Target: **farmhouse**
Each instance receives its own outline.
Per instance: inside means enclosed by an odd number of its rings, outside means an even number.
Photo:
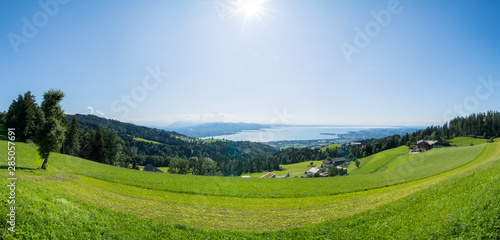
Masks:
[[[436,140],[419,140],[417,143],[417,151],[421,152],[429,150],[435,148],[441,148],[442,146],[440,142]]]
[[[325,159],[327,160],[323,160],[323,166],[327,168],[329,168],[333,167],[333,163],[331,159]]]
[[[157,172],[162,173],[164,172],[158,169],[152,165],[151,164],[147,164],[144,168],[144,171]]]
[[[339,157],[341,158],[336,158],[328,159],[323,161],[323,166],[327,168],[331,168],[332,167],[341,165],[347,161],[344,157]]]

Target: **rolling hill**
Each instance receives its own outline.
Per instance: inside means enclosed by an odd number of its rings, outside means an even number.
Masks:
[[[399,155],[401,150],[377,153],[360,168],[358,173],[343,177],[303,179],[274,179],[214,177],[152,173],[115,167],[61,154],[53,154],[47,171],[39,170],[41,162],[33,145],[18,142],[16,146],[17,166],[17,233],[6,231],[7,224],[3,221],[0,226],[4,239],[23,238],[163,239],[176,238],[296,238],[308,238],[312,236],[320,238],[378,238],[390,235],[395,238],[492,237],[499,237],[500,143],[494,143],[438,149],[415,155]],[[4,186],[8,185],[6,164],[0,166],[0,183]],[[388,165],[385,169],[371,173],[361,171],[364,167],[374,169],[369,164]],[[2,207],[0,214],[7,215],[7,207]],[[6,148],[0,148],[0,155],[6,156]],[[5,186],[1,191],[3,196],[9,195]],[[392,158],[395,153],[396,158],[391,161],[382,159]],[[5,147],[6,143],[4,135],[1,142]],[[8,205],[3,197],[2,204]]]

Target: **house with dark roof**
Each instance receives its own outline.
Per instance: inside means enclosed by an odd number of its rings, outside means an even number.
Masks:
[[[323,167],[328,168],[330,168],[334,166],[332,160],[330,159],[325,159],[327,160],[323,160]]]
[[[328,159],[323,161],[323,166],[326,168],[330,168],[336,166],[338,166],[344,164],[347,160],[347,159],[343,157],[338,157],[340,158],[336,158]]]
[[[442,144],[437,140],[421,140],[417,141],[417,147],[416,145],[417,151],[422,152],[435,148],[441,148],[442,146]]]

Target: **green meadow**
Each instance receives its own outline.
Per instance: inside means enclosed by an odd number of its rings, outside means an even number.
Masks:
[[[316,167],[322,163],[322,161],[309,161],[305,162],[286,165],[280,165],[283,170],[281,171],[276,171],[272,172],[274,173],[278,176],[283,175],[290,173],[292,178],[296,176],[300,177],[306,171],[310,170],[312,167]],[[252,178],[257,177],[257,178],[262,176],[266,174],[267,173],[253,173],[251,174],[245,174],[243,175],[248,175],[252,177]],[[311,167],[310,163],[312,162],[314,163]],[[293,174],[297,174],[295,173],[300,173],[302,174],[292,175]]]
[[[138,137],[132,139],[136,140],[134,141],[139,141],[146,142],[154,144],[161,144],[160,142],[149,140],[141,138],[136,138]]]
[[[342,145],[340,144],[336,144],[334,143],[320,148],[322,151],[326,151],[326,149],[333,149],[337,147],[339,147]]]
[[[486,143],[487,140],[486,139],[482,139],[467,137],[456,137],[458,138],[454,138],[449,141],[450,143],[458,146],[470,146],[471,144],[476,145]]]
[[[215,177],[153,173],[109,166],[61,154],[52,154],[47,171],[38,169],[42,162],[33,145],[16,142],[17,204],[16,233],[8,232],[6,221],[0,224],[3,239],[194,239],[200,238],[231,239],[276,239],[337,238],[356,239],[379,238],[446,238],[450,237],[473,238],[498,238],[500,226],[500,142],[470,146],[441,148],[414,155],[405,154],[406,149],[400,148],[389,150],[360,160],[362,164],[359,169],[349,168],[350,175],[341,177],[302,179],[298,178],[282,179],[270,179],[230,177]],[[2,196],[0,214],[6,217],[8,189],[2,186],[0,192]],[[6,164],[0,165],[0,184],[4,186],[8,185]],[[286,166],[286,172],[306,167],[310,162]],[[6,156],[7,143],[4,136],[1,141],[0,156]]]
[[[393,160],[397,157],[404,154],[408,153],[409,149],[405,146],[400,147],[384,151],[370,156],[359,160],[360,162],[360,168],[356,167],[355,164],[350,164],[348,167],[348,174],[362,174],[371,173],[382,170],[387,163]]]

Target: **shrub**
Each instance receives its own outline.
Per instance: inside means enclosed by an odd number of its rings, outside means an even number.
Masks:
[[[168,173],[173,173],[184,174],[188,172],[189,168],[189,163],[187,159],[179,158],[180,157],[175,157],[170,161]]]

